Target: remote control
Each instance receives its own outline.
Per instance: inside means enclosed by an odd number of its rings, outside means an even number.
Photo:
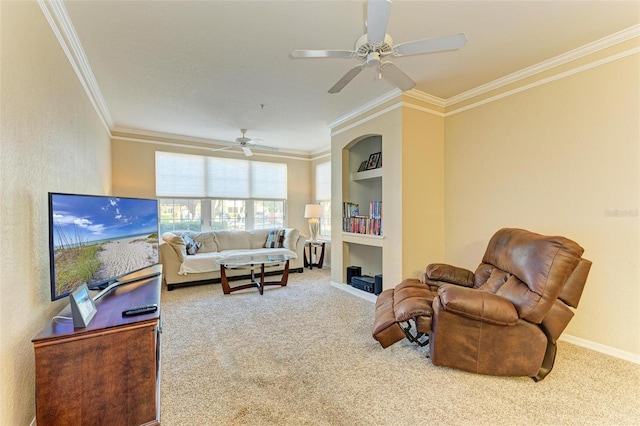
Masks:
[[[158,308],[156,304],[149,304],[151,305],[146,305],[133,308],[127,309],[122,312],[122,316],[132,316],[151,313],[156,311]]]

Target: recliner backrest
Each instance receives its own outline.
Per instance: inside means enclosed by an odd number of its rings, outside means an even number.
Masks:
[[[482,261],[475,273],[474,287],[506,298],[515,306],[520,317],[534,323],[540,323],[551,308],[555,300],[562,294],[567,300],[562,300],[572,306],[577,305],[582,289],[568,288],[563,293],[563,287],[581,261],[581,256],[584,251],[578,244],[564,237],[544,236],[520,229],[504,228],[495,233],[489,243]],[[589,272],[582,267],[575,281],[579,282],[582,276]]]

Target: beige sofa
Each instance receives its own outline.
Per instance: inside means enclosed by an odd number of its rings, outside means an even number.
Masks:
[[[220,259],[231,254],[288,254],[294,257],[289,262],[290,272],[303,272],[304,247],[305,241],[296,228],[285,228],[283,247],[275,248],[269,248],[265,247],[271,229],[262,229],[247,231],[233,231],[185,232],[181,231],[164,233],[159,245],[160,259],[163,266],[163,280],[169,291],[181,286],[212,282],[220,282],[220,268],[215,262]],[[188,255],[184,239],[181,237],[184,232],[201,245],[196,254]],[[225,272],[229,279],[248,277],[249,271],[246,269],[232,269]],[[265,268],[265,274],[277,273],[283,270],[283,264]]]

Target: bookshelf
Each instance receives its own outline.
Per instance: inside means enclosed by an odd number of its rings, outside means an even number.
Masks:
[[[380,162],[378,167],[362,170],[363,164],[371,165],[371,159],[382,160],[382,137],[378,135],[370,135],[361,139],[345,150],[345,167],[343,171],[342,216],[341,234],[342,240],[343,264],[361,266],[363,275],[372,276],[383,273],[382,266],[384,239],[383,235],[382,202],[383,169]]]
[[[360,172],[351,173],[351,181],[364,181],[378,179],[382,180],[383,172],[383,168],[375,168],[377,169],[367,170]]]
[[[392,288],[407,277],[421,277],[426,265],[444,257],[444,119],[439,106],[430,104],[424,100],[403,94],[362,112],[349,116],[332,126],[332,191],[333,197],[332,216],[340,217],[343,202],[358,203],[361,210],[358,214],[368,215],[369,201],[383,201],[383,230],[380,236],[343,232],[340,221],[335,220],[332,225],[331,280],[339,284],[346,283],[346,267],[361,266],[364,275],[383,274],[383,289]],[[360,167],[371,154],[381,152],[384,167],[368,169]]]
[[[343,242],[358,244],[383,248],[383,236],[376,235],[362,234],[346,232],[343,232],[342,235]]]

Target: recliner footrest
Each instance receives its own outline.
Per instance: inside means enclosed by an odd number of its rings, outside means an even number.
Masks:
[[[425,284],[416,279],[406,279],[394,288],[383,291],[377,298],[375,310],[375,316],[372,335],[380,343],[383,349],[406,337],[415,342],[419,341],[422,336],[429,333],[431,326],[432,310],[431,305],[434,295],[431,289]],[[399,323],[405,323],[413,320],[416,328],[415,332],[411,331],[411,335],[407,335],[407,327],[402,327]]]

